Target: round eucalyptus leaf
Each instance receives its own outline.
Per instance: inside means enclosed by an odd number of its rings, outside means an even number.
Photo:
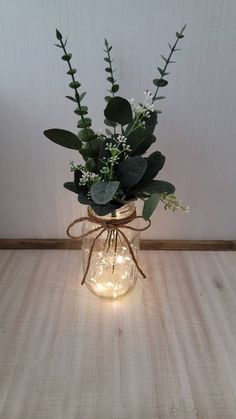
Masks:
[[[84,119],[80,119],[78,122],[77,127],[80,128],[87,128],[91,126],[92,122],[90,118],[82,118]]]
[[[69,75],[73,75],[78,71],[74,68],[73,68],[67,71],[68,76]]]
[[[116,96],[109,101],[104,111],[105,118],[111,121],[116,122],[122,125],[126,125],[132,121],[132,111],[129,101],[121,97],[117,96]]]
[[[82,85],[77,81],[69,83],[69,87],[73,88],[74,89],[78,88]]]
[[[160,87],[165,87],[168,83],[168,81],[164,79],[160,78],[162,79],[154,79],[153,82],[155,86]]]
[[[127,187],[131,187],[137,184],[141,179],[146,171],[147,165],[146,159],[139,156],[134,157],[128,158],[124,160],[119,164],[118,169],[117,175],[120,182],[122,186]]]
[[[62,59],[62,60],[66,61],[70,61],[71,57],[72,59],[72,54],[70,53],[71,54],[66,54],[61,57]]]
[[[113,199],[116,193],[120,183],[117,181],[101,181],[92,185],[90,189],[91,197],[93,201],[97,204],[105,205],[106,204]]]

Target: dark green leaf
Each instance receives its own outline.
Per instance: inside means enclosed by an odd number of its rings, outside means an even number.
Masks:
[[[139,156],[135,157],[128,158],[122,161],[119,165],[117,174],[122,186],[127,187],[131,187],[137,184],[140,180],[146,171],[147,165],[146,159],[143,158]]]
[[[58,129],[54,128],[56,129],[51,129],[44,131],[44,135],[50,140],[61,146],[72,149],[80,150],[82,148],[82,144],[78,137],[73,133],[66,130]]]
[[[79,189],[77,187],[74,182],[65,182],[63,186],[68,190],[73,192],[77,194],[79,193]]]
[[[62,59],[62,60],[66,61],[70,61],[71,57],[72,59],[72,54],[70,53],[71,54],[66,54],[61,57]]]
[[[112,133],[109,129],[105,129],[106,134],[109,136],[113,135],[112,134]]]
[[[104,60],[109,63],[110,62],[109,58],[105,57]]]
[[[164,96],[160,96],[156,97],[156,100],[161,100],[167,98]]]
[[[63,48],[62,45],[56,44],[54,44],[56,47]]]
[[[96,172],[96,163],[94,159],[93,158],[89,158],[86,162],[85,167],[86,165],[87,170],[91,172]]]
[[[154,110],[154,112],[152,112],[148,119],[147,119],[145,123],[145,128],[148,136],[149,135],[153,134],[154,131],[157,123],[157,114]]]
[[[137,155],[141,155],[145,153],[152,144],[156,141],[156,137],[153,135],[149,135],[149,136],[144,138],[142,142],[132,151],[130,155],[133,156]]]
[[[65,96],[66,98],[72,101],[77,103],[76,99],[74,97],[70,96]]]
[[[118,84],[114,84],[111,89],[113,93],[117,92],[119,89],[119,85]]]
[[[116,96],[109,101],[104,112],[106,118],[111,121],[116,122],[122,125],[126,125],[132,121],[132,111],[129,101],[121,97],[117,96]]]
[[[81,204],[86,205],[90,205],[90,206],[94,204],[93,202],[88,196],[86,191],[80,191],[78,196],[78,200]]]
[[[163,193],[172,194],[175,192],[175,186],[168,182],[160,180],[153,180],[150,184],[144,187],[144,191],[151,194],[155,193],[159,193],[159,194]]]
[[[84,92],[79,95],[79,100],[82,101],[86,94],[86,92]]]
[[[153,82],[155,86],[161,87],[165,87],[168,83],[168,81],[164,79],[154,79]]]
[[[113,98],[110,96],[106,96],[105,99],[106,102],[108,102]]]
[[[111,73],[112,73],[112,69],[109,67],[108,67],[104,69],[106,70],[104,71]]]
[[[145,200],[143,208],[142,215],[145,220],[148,220],[151,216],[154,211],[155,210],[160,198],[160,197],[158,193],[154,193],[156,194],[151,195],[151,197],[146,200]]]
[[[77,81],[73,82],[72,81],[69,85],[69,87],[73,88],[74,89],[78,88],[82,85]]]
[[[58,31],[60,30],[56,29],[56,36],[58,40],[61,40],[62,38],[62,34]]]
[[[91,126],[92,122],[90,118],[82,118],[84,119],[80,119],[78,122],[77,127],[80,128],[87,128]]]
[[[108,119],[104,119],[104,123],[108,126],[115,127],[117,125],[116,122],[109,121]]]
[[[85,142],[81,151],[83,152],[85,149],[87,152],[87,156],[90,157],[97,155],[99,151],[100,145],[100,138],[97,137],[92,140],[88,141],[90,142]]]
[[[78,137],[83,141],[89,141],[95,139],[97,136],[92,129],[88,128],[86,130],[84,129],[80,130],[78,134]]]
[[[88,112],[88,107],[86,106],[79,106],[81,107],[77,107],[74,111],[74,113],[81,116],[82,115],[86,115]]]
[[[122,204],[112,203],[114,202],[110,202],[105,205],[96,205],[90,204],[90,205],[96,214],[100,216],[104,216],[109,214],[115,211],[122,206]]]
[[[178,32],[176,32],[176,37],[180,39],[184,37],[184,35],[183,35]]]
[[[107,80],[111,83],[114,83],[114,78],[109,76],[108,78],[107,76]]]
[[[74,68],[67,71],[68,76],[69,75],[73,75],[78,71]]]
[[[95,203],[103,205],[107,204],[107,203],[113,199],[116,193],[119,186],[119,182],[117,181],[101,181],[92,185],[90,190],[91,196],[91,197]]]

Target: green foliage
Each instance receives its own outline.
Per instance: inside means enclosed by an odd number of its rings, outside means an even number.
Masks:
[[[70,149],[81,150],[82,146],[82,144],[79,138],[73,133],[66,130],[59,129],[53,128],[55,129],[44,130],[44,135],[50,140],[55,143],[59,145]]]
[[[119,186],[119,182],[117,181],[102,181],[96,183],[92,185],[91,190],[90,188],[91,197],[96,204],[106,205],[104,204],[106,204],[113,199],[116,193]]]
[[[124,160],[119,164],[118,171],[118,178],[120,182],[123,187],[131,187],[135,185],[140,181],[143,176],[145,172],[147,167],[147,160],[139,156],[135,156],[137,157],[132,157]]]
[[[114,122],[121,124],[123,126],[129,124],[132,120],[132,111],[129,101],[121,97],[117,96],[116,96],[109,101],[104,111],[104,114],[106,118],[107,119]]]
[[[146,220],[150,219],[151,216],[154,211],[155,210],[160,199],[160,195],[157,193],[156,193],[152,195],[146,200],[145,200],[142,213],[143,218]]]
[[[172,194],[175,192],[175,186],[168,182],[160,180],[154,180],[147,185],[143,188],[144,192],[148,193],[149,194],[159,193],[159,194],[163,193]]]
[[[119,91],[119,85],[115,77],[115,71],[111,54],[112,46],[104,39],[105,65],[106,78],[109,85],[108,93],[105,97],[106,105],[104,112],[105,117],[104,124],[111,128],[105,130],[106,135],[94,132],[91,119],[88,115],[88,107],[81,104],[87,92],[80,92],[81,83],[76,76],[77,70],[71,66],[72,54],[66,50],[67,40],[63,40],[62,34],[56,29],[57,47],[61,49],[61,58],[68,66],[67,74],[71,79],[69,86],[74,93],[65,97],[75,104],[74,112],[78,117],[77,127],[80,128],[78,136],[71,132],[55,128],[44,131],[45,136],[50,140],[61,146],[79,151],[86,163],[76,165],[71,161],[71,170],[74,174],[74,181],[66,182],[63,186],[68,190],[77,194],[79,202],[85,205],[90,205],[97,215],[103,216],[113,212],[126,203],[140,198],[144,200],[143,217],[149,219],[160,200],[166,208],[174,210],[184,208],[174,195],[175,186],[168,182],[154,179],[162,168],[165,162],[165,158],[160,151],[155,151],[146,158],[142,156],[156,140],[153,134],[158,121],[157,120],[158,114],[162,112],[154,108],[154,102],[166,98],[157,94],[159,89],[168,85],[166,78],[168,76],[167,67],[174,62],[172,58],[174,52],[178,51],[177,44],[184,37],[185,26],[176,35],[176,40],[173,46],[169,44],[169,56],[161,56],[164,62],[162,66],[157,67],[158,75],[153,81],[156,91],[153,95],[146,89],[144,103],[136,104],[134,99],[128,100],[115,94]]]

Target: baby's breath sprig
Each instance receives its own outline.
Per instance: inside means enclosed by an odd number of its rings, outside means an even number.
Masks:
[[[179,210],[183,212],[189,212],[189,210],[190,210],[188,206],[186,207],[183,205],[181,200],[180,200],[173,194],[162,193],[161,195],[160,193],[160,200],[164,203],[164,207],[165,209],[169,209],[175,212]]]

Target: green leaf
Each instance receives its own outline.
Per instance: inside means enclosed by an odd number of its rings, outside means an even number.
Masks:
[[[137,155],[141,155],[145,153],[152,144],[156,141],[156,137],[153,135],[149,135],[149,136],[144,138],[142,142],[139,143],[131,153],[130,155],[133,156]]]
[[[96,163],[94,159],[93,158],[89,158],[86,162],[85,167],[86,165],[87,170],[91,172],[96,172]]]
[[[82,118],[84,119],[80,119],[78,122],[77,127],[80,128],[87,128],[91,126],[92,122],[90,118]]]
[[[115,81],[114,78],[109,76],[108,78],[107,76],[107,80],[111,83],[115,83],[113,82]]]
[[[113,98],[110,96],[106,96],[105,99],[106,102],[108,102]]]
[[[151,197],[146,200],[145,200],[143,208],[142,215],[145,220],[147,220],[149,219],[156,208],[157,205],[160,199],[160,197],[158,193],[154,193],[156,194],[151,195]]]
[[[142,145],[147,141],[145,140],[149,137],[148,133],[145,128],[144,128],[138,127],[140,128],[137,128],[133,131],[127,136],[127,144],[131,147],[132,153],[130,154],[135,155],[139,155],[143,153],[141,152],[142,153],[139,152],[140,148],[140,146],[142,150]],[[150,139],[148,142],[151,144]]]
[[[162,193],[173,194],[175,191],[175,186],[168,182],[160,180],[153,180],[152,182],[143,188],[144,191],[150,194],[157,193],[161,194]]]
[[[147,132],[147,135],[149,135],[153,134],[154,131],[157,123],[157,114],[154,110],[154,112],[152,112],[148,119],[145,122],[145,128]]]
[[[55,129],[51,129],[44,131],[44,135],[50,140],[55,143],[66,148],[79,150],[82,148],[82,144],[79,138],[73,133],[66,130],[59,129],[53,128]]]
[[[81,152],[84,152],[84,150],[87,157],[91,157],[95,156],[99,153],[100,143],[100,138],[96,137],[98,138],[94,138],[94,139],[84,143],[82,148]]]
[[[79,189],[75,184],[74,182],[65,182],[63,186],[68,190],[73,192],[77,194],[79,193]]]
[[[106,67],[105,70],[106,72],[111,73],[112,73],[112,69],[110,67]]]
[[[88,112],[88,107],[86,106],[79,106],[81,107],[77,107],[74,111],[74,113],[81,116],[82,115],[86,115]]]
[[[108,119],[104,119],[104,123],[108,126],[115,127],[117,125],[116,122],[110,121]]]
[[[179,39],[184,38],[184,35],[183,35],[178,32],[176,32],[176,37]]]
[[[70,96],[65,96],[66,98],[76,103],[77,103],[76,99],[74,97]]]
[[[122,125],[126,125],[132,121],[132,111],[129,101],[121,97],[117,96],[116,96],[109,101],[104,111],[104,114],[107,119],[111,121],[116,122]]]
[[[115,93],[119,90],[119,85],[118,84],[114,84],[111,88],[112,92]]]
[[[109,58],[105,57],[104,56],[104,60],[109,63],[110,63],[110,62]]]
[[[147,161],[147,168],[140,182],[140,184],[145,185],[149,184],[157,175],[162,168],[163,168],[165,161],[165,157],[161,152],[157,151],[154,152],[148,156]]]
[[[147,167],[147,163],[145,159],[139,156],[134,157],[128,158],[124,160],[119,164],[118,169],[117,175],[120,182],[124,187],[131,187],[137,184],[141,179],[145,172]]]
[[[80,130],[78,134],[78,137],[83,141],[87,141],[94,140],[97,136],[92,129],[88,128],[86,130],[84,129]]]
[[[161,87],[165,87],[168,83],[168,81],[164,79],[154,79],[153,82],[155,86]]]
[[[82,101],[86,94],[86,92],[84,92],[79,95],[79,100]]]
[[[104,216],[109,214],[115,211],[122,206],[122,204],[112,203],[114,202],[110,202],[105,205],[100,205],[90,204],[90,205],[96,214],[100,216]]]
[[[69,85],[69,87],[73,88],[74,89],[78,88],[82,85],[77,81],[73,82],[72,81]]]
[[[73,68],[67,71],[68,76],[69,75],[73,75],[78,71],[74,68]]]
[[[120,183],[117,181],[101,181],[92,185],[90,190],[91,196],[91,197],[95,203],[103,205],[107,204],[107,203],[113,199],[116,193]]]
[[[60,30],[56,29],[56,36],[58,40],[62,40],[62,34],[58,31]]]
[[[154,99],[156,100],[161,100],[167,98],[164,96],[159,96]]]
[[[61,57],[62,59],[62,60],[66,61],[70,61],[71,57],[72,59],[72,54],[70,53],[71,54],[66,54]]]

